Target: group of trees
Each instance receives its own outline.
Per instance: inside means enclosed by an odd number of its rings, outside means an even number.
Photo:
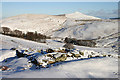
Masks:
[[[22,33],[23,35],[22,31],[18,30],[13,30],[13,32],[10,28],[6,27],[2,27],[2,32],[1,33],[5,35],[13,36],[18,37],[22,37]]]
[[[37,33],[37,31],[33,32],[31,32],[23,33],[22,31],[18,30],[13,30],[13,32],[10,28],[6,27],[2,27],[2,34],[7,35],[14,37],[17,37],[26,39],[39,42],[45,42],[45,39],[49,39],[51,38],[47,36],[40,33]]]
[[[97,43],[92,40],[78,40],[74,38],[70,38],[66,37],[64,41],[66,43],[70,43],[76,45],[82,46],[95,47],[96,44]]]
[[[28,33],[24,34],[24,38],[26,38],[26,39],[35,41],[40,42],[44,42],[45,44],[45,39],[49,39],[51,38],[47,36],[40,33],[37,33],[37,31],[33,32],[26,32]]]

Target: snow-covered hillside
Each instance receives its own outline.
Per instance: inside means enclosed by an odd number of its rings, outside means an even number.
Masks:
[[[77,23],[70,21],[65,24],[63,25],[66,26],[53,33],[53,36],[56,37],[64,37],[62,38],[68,37],[80,39],[95,39],[95,38],[107,36],[111,34],[119,32],[118,31],[118,21],[109,21],[111,22],[103,21],[93,21],[89,22],[91,21],[87,22],[81,22]],[[84,24],[82,26],[82,23],[86,23]],[[74,24],[74,25],[72,24],[73,22]]]
[[[66,19],[66,17],[64,16],[59,16],[45,15],[30,14],[23,14],[25,15],[20,15],[11,17],[4,19],[0,22],[1,23],[1,27],[8,27],[13,30],[17,29],[22,31],[25,32],[29,31],[34,32],[36,31],[41,33],[43,34],[47,32],[55,30],[59,28],[60,28],[60,26]]]
[[[79,12],[74,12],[76,13],[67,14],[59,16],[61,15],[51,15],[35,14],[27,14],[19,15],[11,17],[4,19],[1,21],[0,20],[1,27],[8,27],[13,30],[17,29],[22,31],[25,32],[29,31],[34,32],[36,31],[41,33],[44,34],[50,35],[53,31],[57,30],[63,27],[63,24],[67,22],[65,21],[68,21],[68,19],[79,20],[95,20],[93,19],[98,20],[101,18],[97,18],[92,16],[85,15]]]
[[[118,21],[116,20],[103,20],[99,18],[91,16],[86,15],[79,12],[74,13],[62,15],[38,15],[28,14],[20,15],[4,19],[0,22],[1,26],[0,28],[0,32],[2,31],[1,27],[8,27],[13,30],[17,29],[22,31],[25,32],[30,31],[34,32],[36,31],[41,33],[52,37],[51,39],[47,39],[45,43],[40,43],[20,38],[12,37],[0,34],[0,52],[3,54],[0,54],[0,64],[0,69],[2,73],[0,77],[9,78],[62,78],[118,78],[119,73],[118,70],[118,60],[120,56],[118,56],[118,34],[119,36],[118,27]],[[90,40],[88,39],[93,39],[96,43],[95,47],[89,47],[74,45],[74,49],[69,49],[62,47],[65,45],[64,41],[63,41],[65,37],[69,37],[72,38]],[[52,49],[52,52],[48,52],[50,51],[47,49]]]
[[[115,33],[108,36],[103,37],[98,39],[97,41],[96,39],[97,44],[95,45],[98,47],[112,47],[114,49],[112,50],[118,53],[119,53],[119,44],[118,46],[119,42],[119,38],[120,32],[119,33]]]
[[[0,35],[0,39],[2,37],[1,41],[2,43],[2,49],[0,49],[0,51],[2,51],[1,57],[0,57],[3,61],[4,59],[6,60],[2,62],[2,65],[5,66],[9,67],[9,69],[4,71],[2,71],[2,77],[7,78],[44,78],[117,78],[118,76],[118,62],[117,53],[113,52],[112,52],[110,48],[94,48],[79,46],[75,46],[76,49],[82,51],[86,52],[88,54],[89,51],[95,51],[95,52],[104,54],[113,55],[113,57],[107,57],[95,58],[78,60],[74,60],[60,63],[59,65],[55,65],[48,68],[35,69],[30,68],[30,65],[27,58],[23,57],[24,58],[18,58],[14,56],[16,56],[16,52],[12,50],[9,49],[13,48],[17,48],[19,50],[27,50],[31,52],[25,52],[28,54],[32,54],[37,55],[41,53],[36,52],[41,49],[45,49],[49,48],[56,49],[61,47],[65,44],[64,43],[60,43],[53,40],[47,40],[47,43],[39,43],[27,40],[17,38],[13,37],[6,36]],[[42,59],[42,55],[40,58]],[[75,53],[77,53],[76,51]],[[103,74],[104,73],[106,74]]]

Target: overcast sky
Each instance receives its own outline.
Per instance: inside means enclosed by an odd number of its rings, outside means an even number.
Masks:
[[[78,11],[82,13],[87,14],[94,16],[96,16],[102,18],[106,18],[117,17],[118,15],[118,2],[3,2],[2,5],[2,16],[3,18],[17,15],[24,14],[47,14],[54,15],[63,14],[67,14],[72,13]]]

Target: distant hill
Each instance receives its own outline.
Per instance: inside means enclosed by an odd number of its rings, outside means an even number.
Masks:
[[[36,31],[41,33],[44,34],[50,31],[56,30],[56,29],[60,28],[60,26],[66,19],[66,17],[64,16],[47,15],[37,14],[22,14],[24,15],[19,15],[11,17],[4,19],[1,21],[0,20],[1,27],[8,27],[13,30],[17,29],[25,32],[29,31],[34,32]]]
[[[120,19],[120,17],[116,18],[109,18],[113,20],[116,19]]]
[[[76,13],[66,14],[67,19],[68,18],[78,19],[82,20],[80,19],[84,20],[83,19],[85,20],[92,19],[101,19],[93,16],[86,15],[82,13],[78,12],[74,12]]]
[[[81,19],[81,20],[88,19],[86,20],[90,19],[88,20],[93,19],[101,19],[99,18],[98,18],[91,16],[86,15],[79,12],[75,12],[75,13],[68,14],[52,15],[36,14],[25,14],[14,16],[7,18],[4,19],[0,21],[1,27],[8,27],[13,30],[17,29],[25,32],[29,31],[34,32],[36,31],[41,33],[44,34],[48,34],[52,32],[61,28],[65,21],[69,18],[74,19],[72,18],[77,18],[78,20]]]

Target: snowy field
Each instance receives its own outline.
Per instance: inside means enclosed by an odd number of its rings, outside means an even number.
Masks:
[[[33,31],[37,31],[42,33],[54,37],[51,39],[47,39],[46,43],[40,43],[32,41],[14,37],[7,36],[0,34],[0,53],[1,51],[0,58],[0,69],[2,74],[0,77],[7,78],[60,78],[118,78],[119,73],[118,72],[118,41],[118,34],[119,36],[118,27],[118,21],[116,20],[102,20],[102,19],[91,16],[85,15],[81,13],[77,12],[70,14],[66,14],[65,16],[61,16],[41,15],[36,15],[28,14],[16,16],[5,19],[2,21],[0,23],[2,23],[1,27],[5,27],[4,26],[8,27],[13,30],[16,29],[24,31],[22,32]],[[66,44],[60,39],[63,38],[67,37],[79,39],[96,39],[96,47],[90,47],[74,45],[75,49],[71,50],[71,53],[69,52],[66,53],[63,47]],[[59,60],[58,56],[62,56],[66,60],[62,61],[55,62],[53,58],[48,57],[48,55],[53,57],[53,55],[55,55],[54,57]],[[43,67],[36,68],[36,66],[30,62],[35,58],[41,65]],[[16,50],[20,51],[20,52],[25,54],[25,56],[23,57],[18,58],[16,54]],[[45,50],[49,48],[55,51],[51,53],[49,53]],[[34,58],[31,60],[30,56],[31,57]],[[53,62],[55,63],[49,63],[51,62],[49,61]]]

